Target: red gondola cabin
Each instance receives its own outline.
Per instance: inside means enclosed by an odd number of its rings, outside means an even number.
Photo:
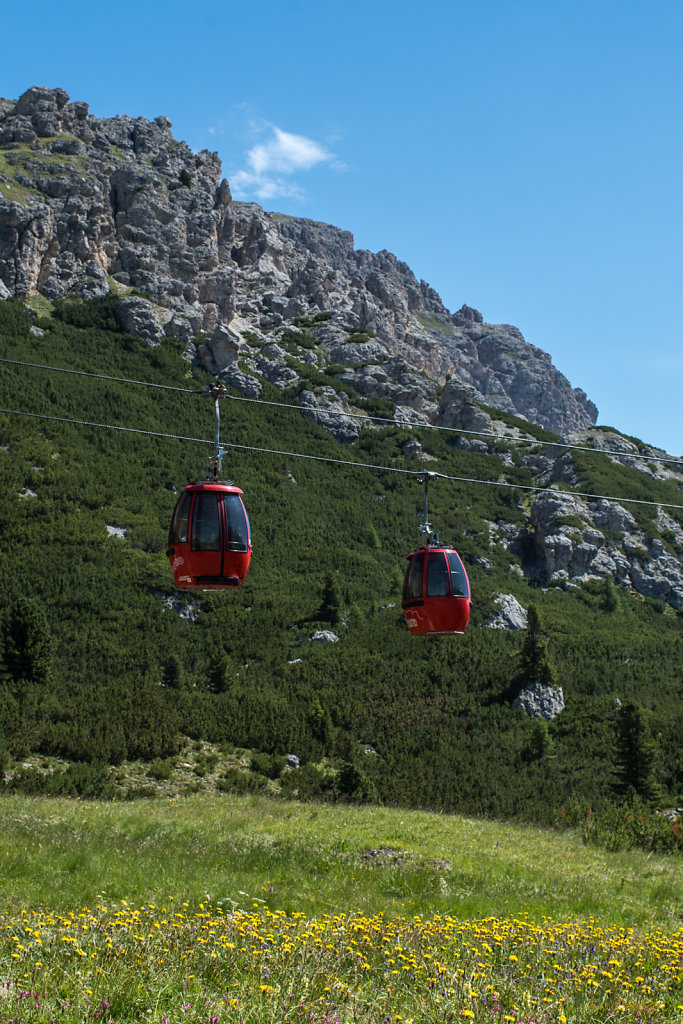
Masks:
[[[231,484],[210,481],[190,484],[182,491],[175,508],[171,522],[167,554],[178,586],[183,589],[222,590],[242,586],[247,574],[252,551],[249,521],[241,496],[243,492],[240,488]]]
[[[471,603],[469,582],[466,571],[458,554],[453,548],[437,546],[420,547],[408,556],[409,561],[404,580],[402,605],[406,622],[412,635],[444,635],[464,633],[469,620]]]

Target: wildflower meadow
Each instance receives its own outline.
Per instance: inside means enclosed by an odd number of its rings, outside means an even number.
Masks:
[[[683,1020],[683,930],[639,932],[623,927],[604,927],[593,921],[532,921],[527,918],[463,920],[447,915],[405,917],[342,911],[311,918],[300,912],[271,911],[259,898],[247,909],[201,903],[197,907],[170,897],[163,905],[107,902],[61,914],[30,910],[2,920],[0,1003],[0,1021],[149,1021],[158,1024],[243,1022],[419,1022],[453,1020],[498,1024],[571,1024],[578,1021],[671,1022]]]
[[[608,853],[584,846],[578,836],[448,816],[379,808],[326,807],[226,795],[212,800],[138,801],[121,805],[13,797],[0,801],[0,1024],[69,1022],[183,1024],[380,1024],[454,1021],[481,1024],[680,1024],[683,1019],[683,876],[680,859],[633,852]]]

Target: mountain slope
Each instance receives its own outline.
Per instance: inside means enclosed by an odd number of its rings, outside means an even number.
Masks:
[[[463,430],[460,445],[494,454],[493,438],[507,429],[501,413],[521,416],[583,446],[612,449],[613,459],[657,479],[671,478],[668,501],[680,504],[681,465],[650,446],[592,429],[598,410],[554,368],[548,354],[526,343],[517,328],[484,323],[481,314],[467,306],[451,315],[437,294],[391,254],[356,251],[350,232],[233,202],[216,154],[196,153],[174,139],[168,118],[93,117],[84,102],[69,103],[66,92],[33,87],[17,100],[0,103],[0,293],[30,300],[35,308],[66,295],[84,298],[115,293],[122,299],[115,312],[119,326],[157,346],[167,336],[182,340],[186,356],[249,398],[260,397],[266,382],[347,444],[360,436],[362,411],[406,423],[426,423]],[[536,506],[522,532],[504,531],[506,545],[521,554],[525,574],[539,580],[611,577],[642,594],[682,608],[681,527],[664,509],[655,522],[651,513],[558,498]],[[522,463],[540,485],[556,483],[610,496],[609,467],[604,467],[605,484],[573,454],[559,450],[521,455]],[[636,474],[626,494],[648,501],[650,486]]]
[[[348,797],[549,821],[577,800],[598,806],[618,794],[618,702],[641,706],[654,744],[650,765],[670,803],[681,800],[683,765],[678,737],[683,724],[681,619],[670,606],[621,587],[616,600],[600,579],[539,586],[512,542],[528,528],[527,492],[443,479],[432,489],[431,520],[467,561],[475,602],[468,634],[456,640],[422,642],[408,635],[398,603],[405,556],[416,544],[421,492],[410,477],[426,465],[447,475],[479,479],[533,487],[534,478],[510,443],[499,440],[491,453],[461,447],[458,435],[398,424],[365,430],[343,449],[327,430],[292,409],[226,400],[223,412],[224,437],[234,444],[224,469],[244,488],[256,550],[244,589],[228,595],[176,595],[165,553],[167,529],[178,487],[202,470],[212,435],[211,403],[197,395],[116,382],[113,377],[199,391],[211,377],[182,359],[182,344],[167,340],[154,348],[117,326],[113,296],[86,303],[57,302],[51,315],[32,320],[16,300],[0,303],[0,330],[5,358],[69,368],[85,365],[108,380],[0,363],[1,407],[80,421],[84,425],[1,413],[0,555],[4,571],[2,606],[5,666],[0,683],[0,723],[11,754],[25,759],[33,750],[91,763],[175,757],[183,735],[279,754],[296,753],[303,766],[283,782],[301,795],[326,796],[340,783]],[[565,709],[547,724],[512,707],[522,682],[522,632],[490,628],[501,593],[538,608]],[[17,611],[29,597],[43,661],[23,669],[12,651]],[[586,453],[587,465],[606,463],[620,493],[640,482],[663,501],[679,486]],[[311,638],[320,630],[333,630],[339,639],[328,644]],[[110,424],[153,434],[97,428],[87,423]],[[278,401],[278,391],[265,380],[263,398]],[[540,457],[552,444],[531,440]],[[208,439],[193,443],[154,433]],[[581,523],[556,529],[585,531]]]

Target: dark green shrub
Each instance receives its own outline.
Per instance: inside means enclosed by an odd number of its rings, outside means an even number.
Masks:
[[[264,776],[247,772],[237,768],[228,768],[221,779],[218,780],[216,784],[218,789],[225,792],[240,793],[256,792],[262,789],[266,786],[266,780]]]
[[[354,399],[354,405],[366,412],[370,415],[382,418],[393,419],[396,409],[395,404],[387,399],[379,398],[368,398],[358,397]]]
[[[114,796],[115,788],[110,780],[108,766],[101,763],[83,763],[75,762],[63,771],[53,772],[45,772],[32,768],[26,768],[16,772],[5,785],[6,790],[31,795],[64,796],[92,799],[109,799]]]
[[[175,759],[158,759],[153,760],[149,767],[149,773],[156,781],[166,781],[171,778],[176,765]]]
[[[283,773],[280,779],[281,793],[283,797],[304,800],[330,800],[335,796],[336,776],[312,764],[307,764],[297,768]]]
[[[250,770],[273,780],[278,778],[281,774],[287,762],[286,756],[275,754],[253,753],[250,762]]]
[[[627,850],[637,848],[661,854],[674,853],[683,854],[683,824],[680,815],[668,815],[654,810],[635,794],[630,799],[619,804],[609,804],[596,813],[586,806],[581,827],[584,842],[612,851]]]
[[[318,344],[318,340],[310,332],[305,330],[300,332],[286,329],[281,336],[281,343],[285,346],[295,345],[308,350],[316,348]]]
[[[4,658],[8,669],[17,681],[24,680],[30,683],[46,684],[50,680],[53,670],[53,637],[43,608],[37,600],[27,597],[20,597],[11,609],[4,644]]]
[[[0,335],[5,337],[12,336],[28,340],[30,336],[30,330],[32,319],[23,303],[19,300],[10,298],[5,300],[0,300]]]
[[[110,291],[106,296],[95,298],[87,302],[76,301],[72,299],[64,298],[57,300],[54,304],[53,315],[64,323],[79,328],[96,328],[109,331],[118,332],[119,328],[114,313],[120,302],[120,298],[114,293]]]

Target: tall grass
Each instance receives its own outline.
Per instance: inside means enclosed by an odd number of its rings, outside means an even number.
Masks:
[[[8,797],[0,801],[0,979],[0,1021],[155,1021],[159,1024],[300,1021],[310,1024],[448,1020],[550,1024],[617,1021],[680,1024],[683,1002],[683,872],[680,858],[602,852],[583,846],[579,836],[436,814],[366,807],[306,805],[230,795],[118,804]]]
[[[166,894],[193,900],[234,898],[242,890],[262,898],[266,881],[271,909],[296,909],[312,915],[351,906],[375,911],[446,912],[472,916],[527,913],[534,918],[588,916],[615,924],[673,926],[679,923],[683,898],[683,872],[680,857],[649,856],[639,851],[610,853],[583,846],[579,835],[438,814],[383,808],[302,804],[226,794],[219,797],[191,797],[175,800],[116,804],[10,797],[0,800],[0,895],[6,910],[45,905],[61,911],[104,894],[141,902]]]

